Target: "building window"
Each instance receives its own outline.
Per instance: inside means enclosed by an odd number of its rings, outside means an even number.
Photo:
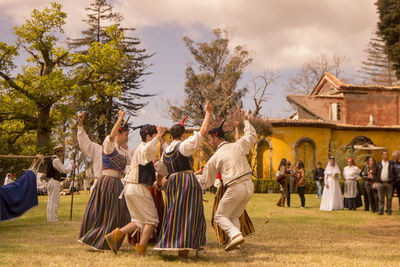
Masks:
[[[330,110],[330,120],[336,121],[341,120],[341,107],[340,103],[331,103]]]

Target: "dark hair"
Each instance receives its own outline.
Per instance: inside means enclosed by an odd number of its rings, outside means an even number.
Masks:
[[[317,165],[321,165],[323,164],[319,161],[318,160]]]
[[[170,132],[173,139],[178,139],[183,135],[185,131],[185,127],[179,124],[177,124],[173,125],[170,129]]]
[[[155,125],[151,125],[147,124],[140,127],[140,135],[143,142],[147,141],[146,140],[146,137],[147,135],[152,136],[153,134],[157,134],[157,130]]]
[[[124,132],[129,131],[129,125],[126,123],[121,123],[120,128],[119,126],[118,132],[120,133]]]
[[[304,164],[302,160],[298,160],[297,162],[299,166],[297,167],[300,169],[304,169]]]
[[[387,150],[383,150],[382,152],[381,150],[381,155],[383,155],[383,153],[388,153],[388,151]]]
[[[375,159],[373,157],[369,157],[368,162],[371,158],[373,161],[375,166],[376,162]]]
[[[287,167],[286,166],[287,161],[286,158],[282,158],[280,162],[279,166],[278,170],[279,169],[283,166]]]

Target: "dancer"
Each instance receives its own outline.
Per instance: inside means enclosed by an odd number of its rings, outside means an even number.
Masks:
[[[179,124],[175,124],[170,130],[173,140],[165,150],[161,159],[157,165],[157,172],[162,175],[168,175],[165,192],[166,192],[166,203],[162,228],[159,237],[159,241],[154,248],[157,250],[173,250],[178,251],[179,258],[188,261],[189,250],[196,250],[205,245],[206,239],[206,223],[204,215],[202,192],[201,187],[193,173],[188,157],[194,154],[199,148],[208,131],[213,107],[208,101],[205,106],[206,114],[199,132],[194,132],[193,135],[186,139],[185,133],[184,120]]]
[[[62,162],[62,158],[65,153],[65,148],[60,145],[53,148],[55,155],[52,156],[48,162],[46,177],[48,178],[48,190],[47,213],[47,222],[54,222],[58,221],[58,208],[60,201],[60,181],[69,173],[76,167],[74,163],[71,168],[66,168]]]
[[[240,222],[239,218],[243,213],[246,205],[252,197],[254,190],[254,185],[251,179],[252,170],[246,157],[252,148],[257,138],[256,131],[250,123],[245,117],[243,111],[239,110],[238,114],[241,120],[244,121],[244,136],[234,143],[228,143],[225,139],[225,135],[222,129],[222,125],[209,131],[208,140],[210,144],[216,151],[204,167],[203,174],[198,176],[199,181],[203,188],[207,188],[213,184],[219,172],[221,173],[223,184],[227,189],[218,206],[215,216],[215,221],[229,237],[230,243],[225,247],[225,251],[231,251],[244,242],[244,237],[240,230]]]
[[[118,199],[123,190],[123,186],[121,179],[125,172],[125,168],[127,163],[128,151],[122,147],[127,147],[127,143],[129,130],[128,125],[123,120],[125,112],[120,110],[118,114],[118,119],[111,131],[110,135],[105,138],[103,146],[102,175],[89,199],[83,218],[78,242],[85,244],[96,250],[101,250],[110,249],[103,237],[117,227],[122,227],[130,222],[130,218],[124,197]],[[123,237],[116,244],[117,250],[122,245]]]
[[[335,157],[330,157],[329,161],[325,169],[324,176],[325,176],[324,181],[325,187],[323,191],[322,198],[320,206],[320,210],[328,211],[337,210],[343,210],[344,208],[342,198],[342,193],[339,182],[340,174],[341,173],[339,168],[335,161]]]
[[[140,242],[135,245],[135,250],[138,255],[146,255],[147,245],[151,235],[154,231],[159,222],[157,211],[152,195],[150,194],[149,187],[154,186],[160,188],[163,186],[160,178],[156,180],[156,175],[153,161],[157,158],[158,144],[161,140],[165,132],[164,127],[147,124],[139,127],[142,143],[136,149],[133,156],[130,170],[125,179],[126,184],[124,190],[125,197],[131,218],[131,222],[120,229],[116,228],[109,234],[105,237],[108,244],[112,249],[115,254],[117,254],[117,242],[126,234],[139,230],[142,234]]]

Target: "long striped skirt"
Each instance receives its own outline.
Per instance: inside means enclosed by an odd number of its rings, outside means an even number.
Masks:
[[[217,211],[218,205],[227,189],[227,187],[220,185],[217,191],[214,201],[211,220],[211,223],[216,233],[218,241],[220,244],[224,244],[228,242],[229,238],[227,234],[222,230],[214,220],[216,211]],[[251,234],[255,232],[255,230],[251,220],[246,211],[245,209],[242,215],[241,215],[239,219],[240,223],[240,232],[241,230],[243,236],[246,236]]]
[[[201,187],[196,178],[193,172],[179,172],[169,176],[166,188],[166,206],[164,210],[164,217],[158,242],[153,249],[158,250],[183,250],[192,249],[196,250],[205,245],[206,239],[206,223],[204,213],[202,191]]]
[[[120,179],[110,176],[102,176],[95,187],[93,192],[90,196],[89,201],[84,214],[79,237],[79,242],[100,250],[110,249],[105,239],[105,235],[118,227],[119,228],[123,227],[131,221],[128,209],[124,197],[120,200],[119,197],[123,189],[123,185]],[[122,238],[117,244],[118,250],[124,240]]]

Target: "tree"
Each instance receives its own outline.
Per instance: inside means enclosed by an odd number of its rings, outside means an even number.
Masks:
[[[261,75],[257,76],[252,80],[253,90],[252,98],[254,103],[255,107],[254,111],[251,112],[252,116],[256,117],[260,115],[260,111],[262,108],[262,104],[268,101],[268,97],[269,95],[267,90],[277,77],[274,71],[272,70],[267,70]]]
[[[362,63],[363,65],[359,71],[362,75],[362,79],[364,80],[364,83],[368,83],[379,84],[389,86],[399,85],[399,81],[397,80],[396,75],[391,62],[388,58],[386,51],[386,47],[384,42],[380,36],[376,36],[369,41],[367,49],[365,51],[366,55],[366,59]]]
[[[247,88],[238,88],[238,84],[246,67],[252,62],[248,52],[241,46],[236,46],[231,52],[229,49],[229,38],[227,30],[215,29],[213,31],[215,39],[208,43],[205,42],[194,44],[194,41],[187,37],[183,38],[185,45],[196,62],[186,68],[185,74],[186,78],[184,91],[185,95],[184,103],[180,106],[170,104],[169,109],[170,116],[176,121],[181,120],[185,115],[189,115],[188,120],[188,125],[200,125],[204,117],[203,106],[207,98],[214,107],[214,114],[218,118],[223,118],[237,110],[237,103],[240,103],[242,98],[247,91]]]
[[[68,73],[62,65],[71,59],[68,50],[58,44],[59,39],[58,35],[63,33],[62,27],[65,23],[66,13],[61,11],[61,5],[56,3],[52,3],[50,8],[46,7],[43,11],[33,10],[31,18],[27,19],[25,24],[15,28],[15,33],[17,40],[15,44],[8,45],[0,41],[0,75],[3,79],[1,89],[3,97],[10,101],[3,111],[0,118],[0,122],[14,121],[21,124],[23,129],[27,131],[32,130],[37,130],[37,146],[40,152],[46,152],[49,147],[49,142],[51,133],[51,129],[60,114],[55,110],[51,110],[54,104],[60,102],[67,97],[71,95],[74,87],[74,80],[70,78]],[[13,61],[18,52],[21,47],[30,55],[27,65],[22,68],[22,72],[15,77],[10,74],[15,67]]]
[[[398,0],[378,0],[376,3],[379,16],[378,27],[377,34],[384,40],[386,47],[386,51],[389,59],[393,64],[393,69],[395,70],[397,78],[400,79],[400,30],[399,32],[400,24],[400,6]]]
[[[85,9],[88,12],[86,21],[88,28],[82,31],[83,38],[71,39],[69,43],[71,48],[75,49],[78,53],[87,54],[90,48],[94,43],[103,44],[110,42],[110,35],[106,32],[108,27],[113,26],[115,31],[120,31],[123,35],[119,45],[124,57],[124,68],[110,74],[109,79],[104,79],[101,85],[99,83],[90,85],[90,90],[92,93],[82,95],[81,101],[84,105],[80,108],[87,113],[86,120],[92,126],[88,133],[100,143],[111,130],[113,126],[113,115],[120,109],[125,109],[129,115],[136,115],[138,110],[144,107],[147,103],[142,101],[147,98],[155,95],[153,94],[140,92],[142,80],[144,76],[149,74],[146,70],[148,65],[144,62],[154,54],[146,55],[146,49],[137,48],[141,45],[139,38],[128,36],[127,33],[136,30],[133,28],[124,28],[119,25],[124,19],[119,13],[113,11],[112,6],[108,4],[106,0],[95,0],[89,7]],[[121,90],[116,94],[111,94],[105,89],[104,85],[111,84],[117,80]]]
[[[343,64],[347,61],[347,57],[333,56],[330,59],[326,54],[322,54],[318,57],[314,58],[307,62],[303,64],[301,70],[296,74],[289,79],[289,83],[286,89],[289,93],[293,94],[297,94],[308,95],[310,94],[325,72],[330,72],[337,77],[340,78],[342,73]]]

